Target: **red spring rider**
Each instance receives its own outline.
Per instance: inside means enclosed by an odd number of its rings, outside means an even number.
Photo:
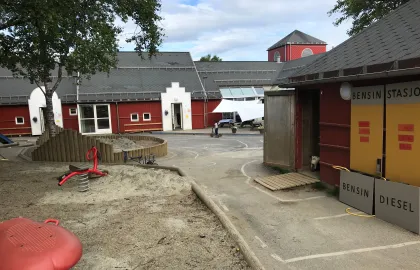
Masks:
[[[76,175],[93,174],[97,175],[98,176],[106,176],[108,172],[104,171],[98,170],[98,155],[100,154],[95,146],[94,146],[86,152],[86,159],[89,161],[93,160],[94,163],[93,168],[81,169],[70,165],[70,170],[72,171],[66,174],[65,174],[58,179],[60,179],[58,185],[61,186],[68,180],[74,176]]]

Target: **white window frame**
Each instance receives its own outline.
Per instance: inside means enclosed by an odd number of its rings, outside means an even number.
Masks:
[[[151,121],[152,117],[151,119],[151,113],[150,112],[147,112],[143,113],[143,121]],[[149,114],[149,119],[145,119],[145,114]]]
[[[95,133],[82,133],[82,123],[81,123],[83,119],[79,116],[78,118],[79,128],[79,132],[82,134],[112,134],[112,117],[110,108],[110,104],[78,104],[78,111],[80,111],[80,106],[87,105],[92,105],[94,109],[94,118],[83,118],[86,119],[91,119],[95,120]],[[98,127],[97,120],[100,119],[105,119],[103,118],[98,118],[96,108],[98,106],[108,106],[109,129],[99,129]]]
[[[25,123],[24,117],[22,116],[16,116],[15,119],[15,124],[18,125],[24,125]],[[20,118],[22,119],[22,123],[18,123],[17,119]]]
[[[78,111],[77,108],[71,108],[69,108],[69,115],[72,116],[77,116],[78,115]],[[72,113],[72,110],[74,109],[75,111],[75,113]]]
[[[132,113],[131,112],[130,117],[131,122],[139,122],[139,114],[137,113]],[[133,119],[134,114],[135,115],[137,116],[137,119]]]
[[[305,57],[310,56],[314,54],[312,49],[310,48],[304,48],[306,49],[302,50],[301,55],[301,57]],[[305,56],[304,55],[305,51],[309,52],[309,51],[312,53]]]

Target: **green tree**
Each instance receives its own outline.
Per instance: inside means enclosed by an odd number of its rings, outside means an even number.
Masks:
[[[209,54],[200,58],[200,61],[205,62],[221,62],[222,60],[223,59],[217,56],[218,55],[211,56],[211,54]]]
[[[336,13],[340,13],[341,15],[334,23],[335,27],[339,25],[348,19],[352,19],[353,21],[352,27],[346,32],[351,36],[357,34],[370,25],[385,16],[389,13],[397,8],[401,5],[409,1],[410,0],[338,0],[333,9],[328,12],[330,16]]]
[[[107,72],[117,64],[118,36],[122,31],[116,20],[120,19],[124,22],[133,21],[137,26],[138,31],[131,34],[126,41],[135,43],[135,49],[142,58],[146,52],[150,57],[156,54],[163,37],[162,28],[157,24],[162,20],[158,13],[161,7],[160,0],[76,0],[72,1],[54,0],[2,0],[0,6],[0,66],[11,70],[15,76],[23,76],[39,87],[45,86],[46,108],[46,126],[49,130],[51,136],[55,136],[55,130],[52,97],[62,79],[63,73],[74,74],[78,72],[84,77],[88,77],[98,72]]]

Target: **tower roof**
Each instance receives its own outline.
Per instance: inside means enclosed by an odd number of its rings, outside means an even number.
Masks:
[[[287,44],[293,44],[314,45],[326,45],[327,43],[321,40],[297,30],[296,30],[291,33],[273,45],[266,50],[269,51],[273,49],[281,47]]]

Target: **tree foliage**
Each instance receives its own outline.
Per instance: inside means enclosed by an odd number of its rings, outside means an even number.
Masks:
[[[385,16],[389,13],[397,8],[401,5],[409,1],[410,0],[338,0],[333,9],[328,12],[330,16],[335,13],[340,13],[341,15],[334,23],[335,27],[339,25],[348,19],[353,19],[353,26],[346,32],[351,36],[357,34],[370,25]]]
[[[44,85],[47,107],[47,125],[54,137],[54,117],[52,107],[52,95],[61,82],[64,70],[69,74],[79,73],[88,77],[98,72],[107,72],[117,64],[118,36],[123,30],[118,24],[118,18],[124,23],[132,21],[137,25],[137,31],[129,36],[126,41],[135,43],[135,50],[143,57],[143,51],[150,57],[156,54],[163,37],[162,29],[159,25],[161,18],[158,14],[161,7],[160,0],[76,0],[72,1],[54,0],[2,0],[0,6],[0,66],[9,69],[16,75],[23,76],[40,87]]]
[[[210,54],[207,55],[200,58],[200,61],[205,62],[221,62],[222,60],[223,59],[217,56],[218,55],[213,55],[213,56]]]

